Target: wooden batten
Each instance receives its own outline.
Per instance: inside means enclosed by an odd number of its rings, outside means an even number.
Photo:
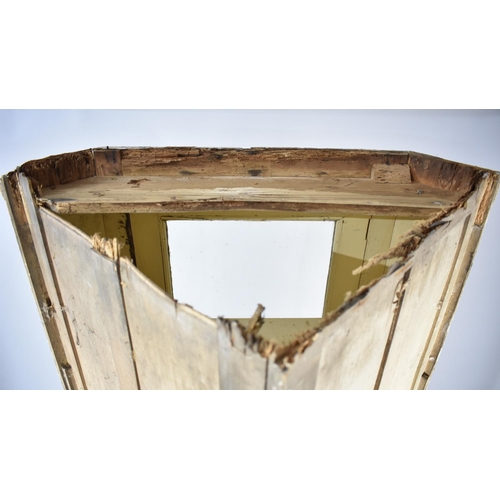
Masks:
[[[425,389],[436,362],[498,186],[498,173],[411,152],[280,149],[142,148],[101,148],[32,161],[2,179],[2,186],[62,380],[67,388],[113,389]],[[254,320],[211,319],[173,298],[165,220],[172,218],[267,218],[337,219],[323,318],[314,320],[273,320],[266,323],[259,309]],[[270,334],[274,321],[282,330],[279,336]],[[295,324],[304,326],[302,333],[287,332]],[[151,256],[151,244],[163,251]],[[344,287],[332,286],[340,278]]]

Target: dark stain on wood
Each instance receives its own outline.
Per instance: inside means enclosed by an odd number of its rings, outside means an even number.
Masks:
[[[96,175],[105,176],[118,176],[122,175],[121,160],[121,150],[107,148],[106,150],[102,150],[94,151],[94,159],[96,167]]]
[[[133,188],[137,188],[141,186],[139,185],[144,182],[148,181],[150,180],[146,178],[143,178],[139,179],[133,179],[126,183],[132,185]]]
[[[36,182],[39,186],[50,187],[61,184],[65,184],[90,177],[96,176],[96,170],[93,155],[91,150],[78,151],[80,152],[62,154],[41,159],[27,162],[19,168],[20,172],[25,173],[31,180]]]
[[[250,169],[252,170],[248,170],[248,172],[250,175],[251,176],[258,176],[262,174],[262,170],[260,169]]]
[[[248,170],[262,170],[262,176],[271,176],[276,175],[309,177],[316,176],[318,171],[333,177],[347,177],[370,178],[372,165],[376,163],[399,164],[407,162],[409,152],[401,152],[291,148],[253,148],[249,150],[224,148],[159,148],[121,149],[123,174],[132,176],[149,175],[179,175],[180,169],[201,173],[206,169],[205,175],[217,176],[238,175],[248,175]],[[175,164],[176,170],[171,169]]]
[[[475,189],[484,171],[485,170],[466,165],[419,153],[411,153],[409,156],[408,163],[410,167],[412,181],[426,185],[430,187],[465,193]]]

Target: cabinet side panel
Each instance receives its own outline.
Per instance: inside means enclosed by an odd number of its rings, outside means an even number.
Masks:
[[[92,240],[77,229],[45,209],[41,209],[40,213],[57,285],[60,291],[61,299],[88,389],[137,389],[137,383],[120,285],[117,260],[111,259],[94,249]]]

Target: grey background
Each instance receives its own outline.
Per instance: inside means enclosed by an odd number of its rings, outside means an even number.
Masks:
[[[102,146],[300,147],[411,150],[500,171],[500,112],[471,110],[455,111],[422,110],[364,111],[296,110],[194,111],[93,111],[2,110],[0,114],[0,175],[29,160],[71,151]],[[430,389],[500,389],[500,307],[496,285],[500,277],[496,246],[500,227],[500,202],[493,205],[472,269],[430,384]],[[60,389],[61,385],[29,284],[5,204],[0,201],[0,228],[2,240],[0,250],[0,389]]]

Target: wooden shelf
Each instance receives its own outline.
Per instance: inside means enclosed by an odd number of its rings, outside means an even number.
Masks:
[[[176,177],[154,176],[141,177],[119,176],[96,176],[66,184],[62,184],[42,190],[40,201],[56,213],[132,213],[136,212],[163,213],[171,211],[243,209],[247,208],[269,210],[273,208],[294,211],[332,211],[342,213],[358,213],[427,216],[453,205],[460,197],[460,192],[434,188],[419,183],[397,184],[387,184],[375,182],[370,179],[346,178],[327,179],[288,177],[256,178],[240,177]]]

